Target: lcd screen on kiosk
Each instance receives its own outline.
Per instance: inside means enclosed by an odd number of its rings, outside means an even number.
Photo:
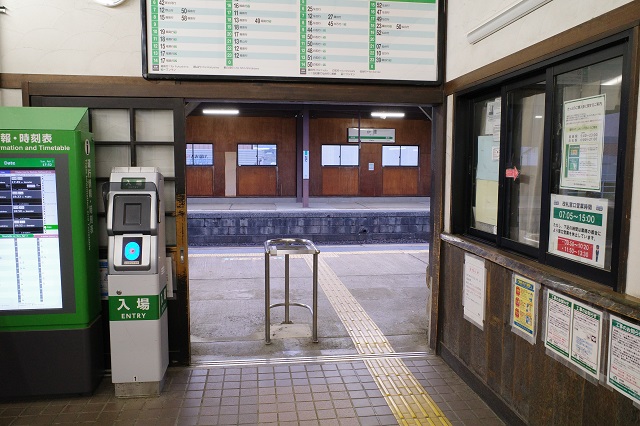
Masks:
[[[18,311],[59,309],[63,308],[63,295],[60,264],[60,249],[58,229],[58,200],[56,178],[56,160],[52,158],[13,158],[0,161],[0,268],[3,284],[0,288],[0,311]]]

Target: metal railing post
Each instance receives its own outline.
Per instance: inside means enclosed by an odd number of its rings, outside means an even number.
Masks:
[[[318,342],[318,260],[319,251],[310,240],[290,238],[270,239],[264,243],[265,253],[265,340],[266,344],[271,344],[270,326],[271,320],[270,309],[279,306],[284,306],[285,310],[285,316],[283,324],[292,324],[290,317],[290,306],[299,306],[308,309],[312,315],[312,338],[314,343]],[[290,254],[313,254],[313,299],[312,306],[300,303],[291,302],[290,297]],[[270,256],[275,256],[280,253],[285,255],[285,299],[284,303],[270,304]]]

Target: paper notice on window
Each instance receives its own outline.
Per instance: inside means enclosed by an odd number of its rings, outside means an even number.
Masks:
[[[607,382],[614,389],[633,400],[636,404],[640,404],[640,327],[636,325],[611,315],[609,337],[609,348]]]
[[[463,293],[463,297],[464,317],[468,320],[473,323],[481,329],[483,328],[485,313],[486,273],[484,260],[465,253]]]
[[[551,203],[549,241],[548,251],[552,254],[601,268],[605,268],[608,200],[604,199],[568,196],[551,194]]]
[[[599,370],[601,350],[602,316],[602,312],[582,303],[575,301],[573,304],[572,317],[571,355],[570,359],[572,363],[593,377],[599,380]]]
[[[547,308],[545,346],[553,352],[568,360],[571,341],[571,316],[573,304],[572,300],[558,293],[548,290],[547,295]]]
[[[602,162],[603,154],[605,113],[606,99],[604,95],[589,97],[565,102],[563,106],[563,123],[561,172],[560,187],[566,189],[573,189],[597,191],[601,191]]]

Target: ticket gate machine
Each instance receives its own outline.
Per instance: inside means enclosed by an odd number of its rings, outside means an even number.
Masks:
[[[165,212],[163,196],[164,179],[156,167],[114,167],[109,182],[103,189],[107,214],[108,252],[108,286],[112,376],[116,397],[129,397],[159,395],[162,388],[169,359],[168,352],[167,287],[165,254]]]

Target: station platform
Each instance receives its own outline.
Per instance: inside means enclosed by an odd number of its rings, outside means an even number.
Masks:
[[[305,238],[321,243],[341,243],[358,244],[396,242],[428,242],[430,238],[430,197],[333,197],[311,198],[307,208],[293,198],[256,198],[189,198],[187,203],[189,246],[216,246],[258,244],[270,238],[289,237]]]
[[[504,425],[498,416],[428,346],[428,299],[426,277],[429,249],[428,244],[350,245],[319,245],[319,342],[311,342],[310,315],[305,309],[291,307],[291,324],[283,324],[283,308],[273,308],[271,316],[272,343],[266,346],[264,332],[264,250],[262,246],[230,247],[193,247],[189,249],[192,366],[169,368],[163,393],[157,398],[116,399],[109,375],[105,377],[94,395],[23,401],[0,402],[0,426],[91,423],[101,425],[316,425]],[[307,255],[290,255],[291,301],[310,302],[312,269]],[[284,256],[273,256],[271,262],[271,301],[275,303],[283,299]]]

